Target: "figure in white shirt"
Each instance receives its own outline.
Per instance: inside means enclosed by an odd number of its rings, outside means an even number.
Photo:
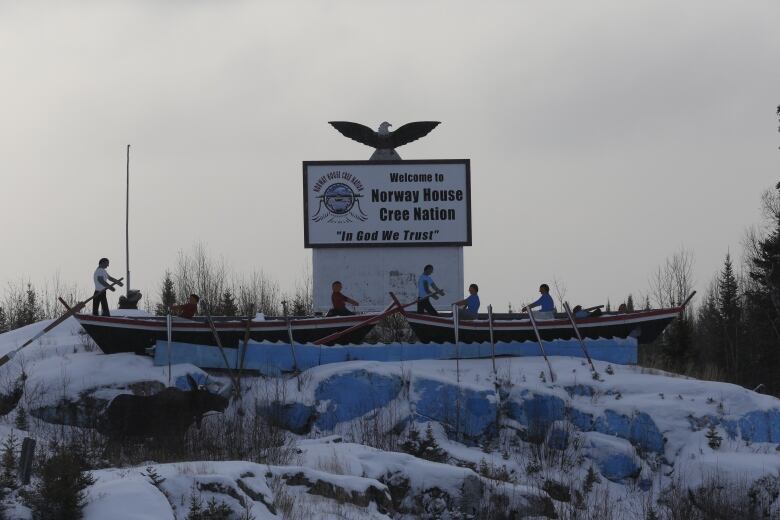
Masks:
[[[109,260],[106,258],[100,258],[98,266],[94,273],[93,277],[95,288],[93,303],[93,310],[92,314],[97,316],[99,307],[102,307],[102,316],[110,316],[106,294],[106,290],[115,291],[114,287],[110,285],[110,281],[120,286],[124,286],[121,281],[112,277],[107,273],[106,269],[109,265]]]

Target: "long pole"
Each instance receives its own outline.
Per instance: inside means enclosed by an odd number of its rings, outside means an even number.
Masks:
[[[288,339],[290,344],[293,364],[293,368],[294,372],[298,372],[299,370],[295,352],[291,321],[290,317],[288,313],[288,304],[285,300],[282,303],[286,326],[288,335]]]
[[[129,300],[131,283],[130,276],[129,251],[129,170],[130,148],[130,144],[127,145],[126,172],[126,295]]]
[[[65,320],[79,312],[99,294],[96,293],[91,297],[68,308],[66,312],[32,337],[22,345],[10,351],[1,357],[0,358],[0,366],[2,366],[8,362],[20,351],[65,321]],[[117,282],[113,282],[108,286],[113,287],[122,280],[121,278]]]
[[[362,322],[356,324],[348,328],[319,339],[314,342],[315,345],[320,345],[327,344],[335,341],[343,336],[361,328],[377,322],[386,317],[399,312],[403,313],[404,309],[418,303],[418,298],[406,304],[401,304],[393,292],[389,292],[394,302],[386,309],[380,313],[373,315]],[[437,294],[442,291],[437,291],[431,294]]]
[[[460,380],[459,361],[460,357],[459,352],[459,306],[453,303],[452,309],[456,360],[456,379],[458,384],[457,387],[456,410],[456,436],[459,441],[460,439],[460,426],[461,404],[461,393]]]
[[[598,377],[598,373],[588,352],[584,343],[584,341],[577,325],[575,319],[568,302],[564,300],[563,307],[569,319],[577,337],[582,350],[586,357],[588,362],[590,365],[593,372],[594,376]]]
[[[548,358],[544,349],[543,342],[536,323],[535,319],[533,315],[533,311],[526,305],[525,307],[528,312],[529,319],[531,323],[539,344],[540,350],[544,358],[547,363],[550,375],[551,382],[555,382],[555,376],[552,369],[551,364]]]
[[[237,397],[240,397],[241,393],[241,389],[238,381],[228,361],[220,338],[209,310],[209,304],[212,302],[205,302],[204,307],[206,311],[207,322],[211,330],[229,376],[234,387],[234,392]]]
[[[169,312],[166,316],[167,342],[167,349],[168,371],[168,386],[171,387],[171,381],[172,377],[171,372],[171,353],[172,331],[172,317]]]
[[[456,363],[456,379],[458,383],[460,382],[459,361],[460,357],[459,352],[459,308],[456,304],[452,304],[452,314],[454,334],[455,347]]]
[[[495,352],[495,346],[493,325],[492,303],[488,307],[489,332],[491,347],[491,351],[492,365],[494,376],[496,375]]]

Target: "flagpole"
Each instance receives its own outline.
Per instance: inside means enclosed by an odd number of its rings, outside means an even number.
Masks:
[[[127,146],[126,175],[126,295],[129,301],[131,283],[130,278],[129,249],[129,169],[130,147],[130,143]]]

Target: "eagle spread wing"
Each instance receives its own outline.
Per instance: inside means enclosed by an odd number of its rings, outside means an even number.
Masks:
[[[331,121],[330,124],[343,135],[349,138],[371,147],[376,148],[381,148],[377,132],[364,125],[352,122],[340,121]]]
[[[432,131],[432,130],[441,123],[437,121],[421,121],[408,123],[403,125],[396,130],[385,135],[382,135],[368,127],[364,125],[352,122],[340,121],[331,121],[330,124],[343,135],[349,138],[371,147],[378,149],[394,149],[423,137]]]
[[[389,146],[383,146],[383,148],[396,148],[416,140],[430,133],[441,122],[435,121],[421,121],[404,124],[388,136]]]

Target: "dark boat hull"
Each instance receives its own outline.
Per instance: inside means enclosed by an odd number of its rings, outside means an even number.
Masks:
[[[78,314],[76,318],[102,351],[107,354],[126,352],[133,352],[143,354],[158,341],[166,341],[168,337],[165,318],[151,317],[104,317]],[[363,315],[345,317],[319,318],[293,318],[290,323],[294,341],[298,343],[309,343],[346,329],[364,321],[371,316]],[[204,321],[176,320],[172,326],[172,341],[197,344],[216,346],[216,341],[210,328]],[[265,341],[290,343],[286,321],[282,319],[277,320],[253,321],[250,328],[250,339],[260,342]],[[214,323],[224,348],[236,348],[244,339],[246,332],[246,322],[220,319]],[[367,325],[351,332],[338,339],[335,344],[360,343],[374,325]]]
[[[650,343],[658,337],[663,331],[682,311],[678,308],[618,314],[607,314],[597,317],[577,319],[578,328],[584,339],[636,337],[640,344]],[[422,343],[438,343],[451,342],[455,339],[452,317],[434,316],[407,312],[406,316],[410,326]],[[494,316],[493,337],[495,342],[530,341],[538,340],[529,319],[521,316],[510,319],[501,319]],[[569,319],[556,315],[556,319],[537,321],[540,335],[544,341],[577,338]],[[490,329],[486,315],[484,319],[468,320],[461,320],[459,326],[459,341],[466,343],[490,342]]]

